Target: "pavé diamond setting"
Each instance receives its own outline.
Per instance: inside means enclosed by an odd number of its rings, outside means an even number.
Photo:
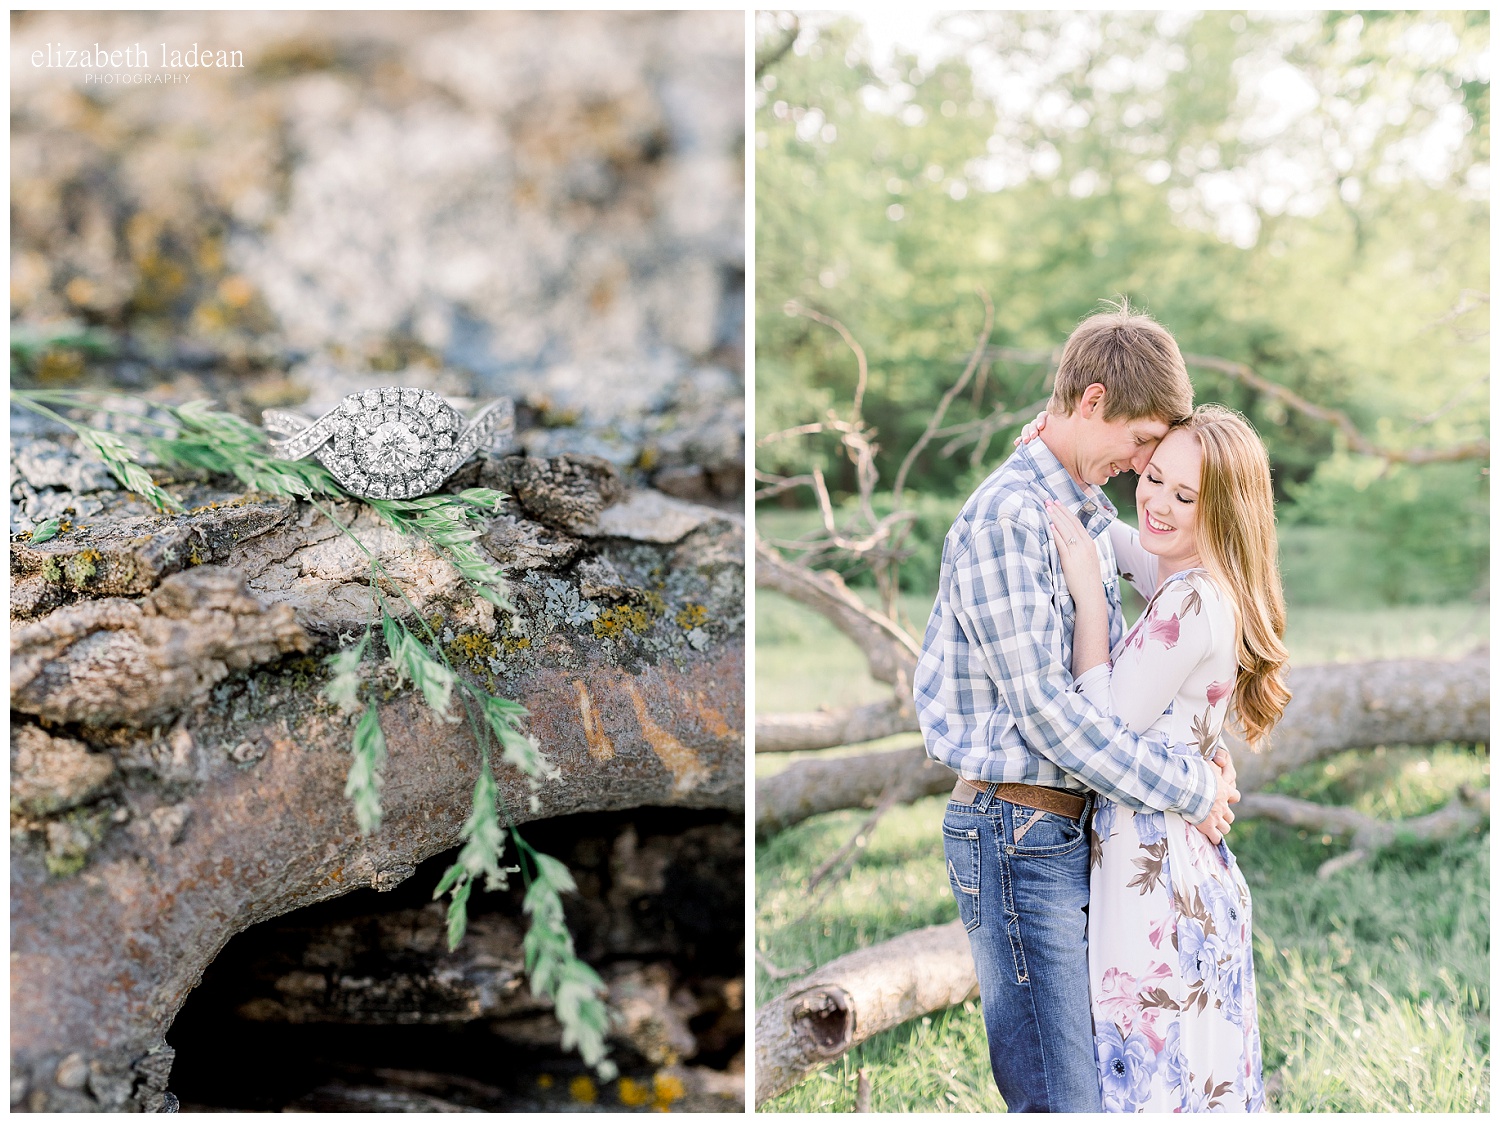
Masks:
[[[347,492],[363,498],[410,499],[434,492],[469,456],[509,435],[514,429],[514,407],[509,399],[497,399],[468,419],[442,397],[432,391],[406,387],[382,387],[349,394],[333,409],[315,421],[285,410],[265,410],[263,427],[284,439],[270,441],[274,456],[292,461],[315,455]]]

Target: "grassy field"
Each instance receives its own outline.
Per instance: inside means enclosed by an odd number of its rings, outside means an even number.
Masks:
[[[1256,899],[1256,958],[1264,1052],[1272,1106],[1279,1111],[1485,1111],[1489,1106],[1488,832],[1440,845],[1399,844],[1323,882],[1314,872],[1342,843],[1271,823],[1247,821],[1237,825],[1233,842]],[[756,948],[770,965],[799,971],[920,926],[944,922],[956,915],[939,855],[942,796],[889,812],[854,867],[810,912],[805,885],[812,869],[851,835],[865,812],[849,811],[816,817],[758,847]],[[982,1020],[972,1003],[890,1030],[764,1107],[772,1111],[852,1111],[858,1069],[871,1075],[874,1111],[1004,1111],[990,1077]],[[1488,787],[1488,752],[1452,745],[1343,754],[1282,778],[1273,789],[1394,819],[1424,813],[1446,802],[1462,783]],[[756,704],[768,711],[846,704],[881,697],[852,644],[787,602],[763,593],[757,597]],[[1488,635],[1488,606],[1432,606],[1367,612],[1298,610],[1289,642],[1297,662],[1460,655]],[[762,1003],[787,983],[757,968],[757,995]],[[758,775],[785,767],[796,753],[757,759]],[[907,605],[908,611],[925,620],[926,605]],[[914,743],[909,737],[888,739],[889,746]]]

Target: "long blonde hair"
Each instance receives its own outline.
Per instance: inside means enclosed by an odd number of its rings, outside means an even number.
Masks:
[[[1197,547],[1206,568],[1230,592],[1237,616],[1235,714],[1251,748],[1258,747],[1282,714],[1292,695],[1283,678],[1289,655],[1282,641],[1285,629],[1285,609],[1279,563],[1269,459],[1260,437],[1241,414],[1220,405],[1203,405],[1182,426],[1196,436],[1204,454],[1198,508]]]

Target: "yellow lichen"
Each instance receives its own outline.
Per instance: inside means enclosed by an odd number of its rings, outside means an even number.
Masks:
[[[650,619],[646,612],[634,606],[619,605],[610,608],[593,620],[592,627],[596,637],[614,639],[622,637],[627,629],[640,634],[650,627]]]
[[[575,1077],[570,1081],[568,1090],[571,1098],[578,1103],[591,1104],[597,1101],[597,1089],[592,1079],[584,1074]]]
[[[498,656],[499,651],[489,638],[477,632],[467,632],[459,635],[448,645],[450,651],[466,662],[476,671],[484,671],[489,660]]]
[[[502,642],[504,650],[508,653],[512,653],[530,648],[531,644],[530,638],[522,636],[523,637],[506,637]]]
[[[655,1101],[654,1108],[663,1111],[669,1110],[672,1103],[683,1098],[687,1092],[680,1078],[664,1072],[658,1072],[654,1078]]]
[[[629,1077],[622,1077],[619,1082],[618,1091],[618,1097],[622,1105],[633,1108],[646,1105],[652,1098],[651,1089]]]
[[[553,1076],[548,1073],[543,1073],[537,1077],[537,1084],[539,1088],[546,1089],[550,1089],[555,1083]]]
[[[703,605],[695,603],[690,603],[675,615],[675,620],[679,627],[686,631],[702,625],[707,622],[709,614]]]

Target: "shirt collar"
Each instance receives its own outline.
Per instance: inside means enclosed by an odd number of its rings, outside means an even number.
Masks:
[[[1040,488],[1075,514],[1093,537],[1099,535],[1117,515],[1116,509],[1100,487],[1091,484],[1080,486],[1042,440],[1036,439],[1021,446],[1017,454]]]

